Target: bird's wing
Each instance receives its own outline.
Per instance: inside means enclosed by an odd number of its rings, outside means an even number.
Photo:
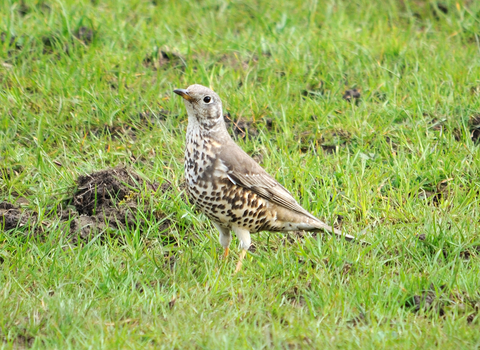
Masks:
[[[290,193],[247,154],[233,142],[228,149],[224,149],[225,153],[220,153],[220,159],[227,169],[227,174],[230,180],[235,184],[249,189],[261,197],[266,199],[276,204],[307,216],[315,220],[319,220],[299,205]]]
[[[226,146],[220,151],[218,160],[221,162],[223,169],[232,183],[249,189],[261,197],[281,206],[304,215],[318,222],[320,229],[328,231],[349,241],[356,241],[362,244],[370,244],[357,239],[353,236],[344,234],[340,231],[322,222],[299,205],[290,193],[237,145],[232,140],[228,140]]]

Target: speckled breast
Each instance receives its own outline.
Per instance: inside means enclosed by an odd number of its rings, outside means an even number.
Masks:
[[[222,167],[215,155],[215,142],[208,139],[195,138],[190,135],[187,139],[187,146],[185,152],[185,174],[188,196],[193,203],[213,221],[221,226],[230,228],[234,225],[245,228],[252,232],[258,232],[269,228],[273,213],[266,208],[271,204],[248,189],[236,185],[228,178],[227,173]]]

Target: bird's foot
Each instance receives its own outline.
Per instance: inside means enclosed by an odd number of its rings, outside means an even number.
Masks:
[[[229,247],[226,247],[224,250],[223,259],[227,259],[227,258],[229,254]]]
[[[245,257],[247,250],[242,250],[240,254],[239,261],[237,263],[236,268],[234,273],[236,274],[237,273],[240,271],[242,266],[243,260]]]

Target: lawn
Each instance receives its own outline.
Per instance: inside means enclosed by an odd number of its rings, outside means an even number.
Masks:
[[[343,349],[480,348],[480,1],[427,0],[234,1],[8,0],[0,3],[0,349],[151,349],[336,348]],[[188,202],[184,192],[183,151],[187,121],[183,100],[172,91],[196,83],[212,87],[222,98],[229,129],[239,144],[317,217],[372,244],[364,246],[320,235],[297,232],[282,234],[264,232],[252,236],[254,244],[239,274],[233,273],[239,253],[234,238],[231,257],[223,261],[216,228]]]

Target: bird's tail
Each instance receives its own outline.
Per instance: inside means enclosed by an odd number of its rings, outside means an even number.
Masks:
[[[306,229],[306,231],[315,232],[323,231],[344,239],[351,242],[363,244],[361,245],[369,245],[371,244],[367,242],[359,239],[351,235],[344,233],[341,232],[341,231],[318,220],[314,228]]]

